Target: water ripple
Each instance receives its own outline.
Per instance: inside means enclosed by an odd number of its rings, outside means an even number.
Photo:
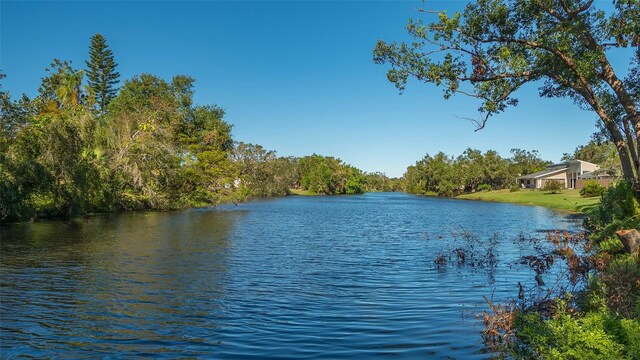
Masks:
[[[573,221],[543,208],[417,197],[401,194],[368,194],[349,197],[296,197],[255,201],[237,206],[166,213],[138,213],[93,217],[80,223],[48,222],[0,227],[0,334],[2,357],[96,358],[149,357],[169,358],[184,357],[232,359],[304,358],[488,358],[479,334],[480,325],[473,315],[485,309],[483,295],[493,296],[495,300],[506,299],[518,292],[514,284],[532,282],[532,274],[512,262],[532,249],[513,241],[522,232],[536,236],[536,230],[573,227]],[[457,236],[471,228],[482,246],[496,233],[500,234],[496,243],[497,265],[489,271],[461,266],[442,269],[434,264],[435,254],[455,249]]]

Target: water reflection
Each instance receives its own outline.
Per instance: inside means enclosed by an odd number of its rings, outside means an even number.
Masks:
[[[215,320],[220,314],[220,306],[224,301],[224,286],[229,248],[229,233],[234,224],[246,214],[242,211],[188,211],[176,213],[143,213],[91,218],[81,222],[47,222],[31,224],[18,224],[2,229],[2,323],[3,353],[10,355],[27,352],[33,355],[49,353],[51,344],[41,342],[43,338],[67,344],[76,351],[89,353],[102,350],[110,353],[137,351],[166,352],[178,342],[204,344],[218,326]],[[185,334],[180,325],[187,324],[198,331]]]
[[[510,266],[527,248],[512,241],[521,231],[572,226],[566,219],[545,209],[499,204],[421,198],[400,194],[370,194],[351,197],[297,197],[254,202],[236,207],[164,213],[136,213],[94,217],[76,223],[52,222],[14,225],[0,228],[1,297],[0,301],[2,356],[99,357],[178,356],[216,358],[322,357],[331,359],[397,355],[410,358],[437,357],[484,357],[477,321],[464,317],[483,305],[482,295],[509,296],[517,282],[530,280],[530,273]],[[481,242],[501,233],[494,246],[498,262],[490,271],[495,286],[487,286],[487,273],[466,268],[437,269],[433,261],[434,255],[455,245],[454,234],[470,228]]]

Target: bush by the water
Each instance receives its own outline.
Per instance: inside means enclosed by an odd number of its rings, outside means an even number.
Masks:
[[[520,315],[516,317],[515,325],[523,345],[515,350],[514,358],[561,359],[640,359],[640,325],[637,319],[627,319],[616,316],[605,309],[586,313],[580,316],[563,300],[558,300],[554,316],[548,319],[544,319],[537,313]]]
[[[564,188],[564,184],[558,181],[554,180],[549,180],[544,183],[544,184],[542,188],[542,191],[549,192],[553,194],[560,193]]]
[[[477,186],[477,191],[491,191],[492,189],[491,185],[484,183]]]
[[[640,228],[640,206],[634,190],[632,186],[629,182],[622,180],[609,187],[602,196],[600,204],[598,208],[591,212],[586,225],[593,231],[595,237],[600,241],[608,239],[614,236],[615,231],[622,229]]]
[[[580,195],[583,197],[595,197],[602,196],[606,190],[606,188],[594,180],[590,180],[586,182],[584,187],[580,190]]]
[[[517,192],[521,190],[522,189],[520,185],[519,184],[515,184],[510,187],[510,192]]]

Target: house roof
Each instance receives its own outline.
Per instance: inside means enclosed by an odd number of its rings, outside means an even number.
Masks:
[[[549,170],[549,169],[530,174],[518,177],[515,179],[535,179],[547,176],[552,175],[563,172],[566,172],[567,168],[563,168],[557,169],[558,168],[554,169]]]
[[[615,177],[610,175],[610,174],[600,172],[592,171],[593,172],[588,172],[578,176],[579,179],[592,179],[601,178],[599,179],[606,178],[615,178]]]
[[[588,164],[597,166],[599,165],[591,162],[575,159],[573,160],[567,161],[570,162],[579,162]]]
[[[573,160],[570,160],[559,163],[552,164],[547,166],[547,168],[555,168],[563,166],[568,168],[571,163],[581,163],[593,165],[598,166],[597,164],[581,160],[575,159],[571,159]]]
[[[534,173],[521,176],[515,179],[535,179],[544,177],[567,171],[570,167],[570,164],[581,163],[593,165],[598,167],[598,165],[586,161],[574,159],[570,160],[564,162],[548,165],[545,170]]]

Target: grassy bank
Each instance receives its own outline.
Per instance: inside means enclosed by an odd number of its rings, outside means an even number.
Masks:
[[[291,195],[308,196],[316,196],[319,195],[302,189],[289,189]]]
[[[462,199],[501,202],[529,205],[543,206],[558,210],[572,212],[584,212],[598,205],[600,200],[600,197],[585,198],[581,197],[578,190],[570,189],[564,190],[560,193],[554,194],[537,190],[523,190],[515,192],[514,193],[507,189],[503,190],[499,190],[460,195],[456,198]]]

